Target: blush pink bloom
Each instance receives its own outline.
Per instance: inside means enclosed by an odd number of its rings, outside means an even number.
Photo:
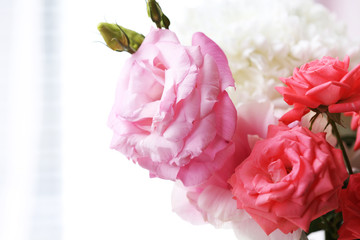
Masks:
[[[354,150],[356,150],[360,149],[360,112],[348,112],[344,114],[348,116],[352,116],[351,125],[351,129],[355,131],[355,130],[357,131],[356,140],[354,146]]]
[[[337,113],[351,111],[360,111],[360,64],[351,71],[348,72],[350,58],[346,56],[343,62],[336,58],[328,57],[324,57],[320,60],[316,60],[305,64],[299,68],[294,68],[293,76],[280,79],[288,86],[284,87],[276,87],[277,91],[283,95],[285,101],[290,105],[294,105],[294,109],[284,115],[280,120],[287,124],[299,119],[311,109],[314,109],[320,106],[327,106],[330,113]]]
[[[349,183],[346,189],[341,190],[340,199],[340,210],[342,211],[343,219],[343,223],[338,232],[339,236],[339,240],[347,240],[360,239],[360,173],[356,174],[350,175]]]
[[[338,195],[344,181],[348,175],[343,160],[341,151],[328,144],[325,139],[325,133],[316,134],[303,127],[297,126],[291,129],[286,126],[269,126],[268,138],[256,142],[250,155],[237,169],[229,181],[233,188],[232,192],[237,202],[237,207],[248,212],[268,235],[276,229],[280,229],[284,233],[289,233],[299,228],[307,232],[311,221],[328,212],[338,207]]]
[[[119,151],[141,166],[149,170],[151,176],[172,180],[179,179],[186,185],[198,185],[223,166],[227,159],[234,151],[234,146],[231,141],[235,130],[236,120],[236,110],[225,89],[235,84],[225,56],[221,49],[211,40],[201,33],[193,34],[192,46],[184,46],[180,44],[175,34],[169,30],[159,29],[152,29],[136,53],[130,57],[123,68],[121,77],[118,83],[115,102],[109,117],[108,124],[114,133],[111,147]]]

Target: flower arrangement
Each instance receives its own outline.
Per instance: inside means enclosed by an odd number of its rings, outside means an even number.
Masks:
[[[341,35],[336,27],[333,36],[330,31],[322,33],[315,31],[320,26],[324,26],[323,18],[330,18],[324,9],[310,1],[274,1],[271,9],[263,11],[279,13],[278,24],[297,26],[297,30],[287,27],[278,28],[279,34],[272,39],[267,23],[273,18],[262,12],[264,22],[254,22],[258,18],[257,7],[262,1],[257,0],[240,11],[247,12],[247,17],[239,22],[231,20],[227,26],[239,33],[237,41],[229,42],[226,37],[224,51],[216,42],[200,31],[192,34],[192,44],[188,46],[181,44],[176,34],[169,29],[170,21],[156,0],[147,0],[148,15],[156,26],[145,36],[116,24],[100,23],[98,28],[108,47],[116,51],[125,51],[132,54],[123,67],[116,91],[115,101],[107,123],[113,131],[111,147],[149,171],[151,177],[156,177],[176,182],[173,193],[173,210],[184,219],[193,223],[205,222],[218,226],[231,226],[239,239],[306,239],[306,235],[317,230],[325,230],[327,239],[360,239],[360,174],[352,166],[354,159],[348,157],[349,150],[339,130],[345,116],[352,116],[351,129],[360,129],[360,64],[350,67],[350,55],[356,59],[356,50],[343,51],[346,44],[311,37],[314,32],[332,37]],[[360,148],[360,135],[346,143],[354,143],[355,150]],[[322,18],[313,18],[307,7]],[[235,1],[228,1],[232,9],[236,12]],[[231,12],[225,18],[230,18],[237,14]],[[342,55],[343,60],[339,60],[334,54]],[[308,18],[299,18],[303,12]],[[291,76],[290,68],[294,69]]]

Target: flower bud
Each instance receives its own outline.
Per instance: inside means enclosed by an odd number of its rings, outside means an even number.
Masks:
[[[170,22],[166,15],[162,12],[160,5],[154,0],[148,0],[147,3],[147,9],[148,15],[157,26],[158,28],[162,28],[162,27],[167,29],[169,28]]]
[[[139,48],[141,44],[144,39],[143,35],[131,30],[127,29],[116,24],[105,23],[101,23],[98,25],[98,29],[100,33],[104,39],[108,47],[115,51],[126,51],[132,54],[133,53]]]

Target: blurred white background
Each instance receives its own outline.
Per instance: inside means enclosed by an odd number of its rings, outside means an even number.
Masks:
[[[231,230],[218,230],[209,225],[196,227],[180,219],[171,209],[172,182],[149,178],[147,172],[126,159],[119,153],[108,148],[112,134],[106,125],[107,117],[113,103],[115,87],[123,61],[130,55],[111,51],[104,44],[96,28],[98,23],[104,21],[115,22],[146,35],[153,23],[146,15],[145,0],[106,0],[96,1],[74,0],[0,0],[0,177],[0,239],[15,240],[144,239],[171,240],[196,239],[235,239]],[[176,30],[176,22],[181,20],[187,7],[196,7],[201,0],[160,1],[161,6],[172,22],[171,28]],[[348,22],[357,23],[348,17],[352,7],[345,11],[331,4],[336,1],[327,1],[336,12]],[[359,29],[352,24],[350,29],[359,35]],[[345,5],[349,1],[340,1]]]

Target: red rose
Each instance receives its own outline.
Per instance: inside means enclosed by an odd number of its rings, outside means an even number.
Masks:
[[[338,232],[339,236],[339,240],[351,240],[360,238],[360,173],[354,174],[350,176],[349,184],[348,184],[347,188],[341,191],[340,200],[340,208],[342,212],[343,218],[343,223],[341,227]]]
[[[299,68],[294,68],[293,76],[281,79],[288,87],[279,87],[275,88],[283,95],[285,101],[290,105],[295,105],[295,109],[282,117],[281,121],[288,123],[296,120],[300,120],[303,115],[308,111],[308,108],[316,108],[323,105],[328,107],[329,112],[335,113],[360,110],[360,64],[348,73],[349,61],[349,57],[345,57],[344,61],[329,57],[324,57],[320,60],[316,60],[305,64]]]

